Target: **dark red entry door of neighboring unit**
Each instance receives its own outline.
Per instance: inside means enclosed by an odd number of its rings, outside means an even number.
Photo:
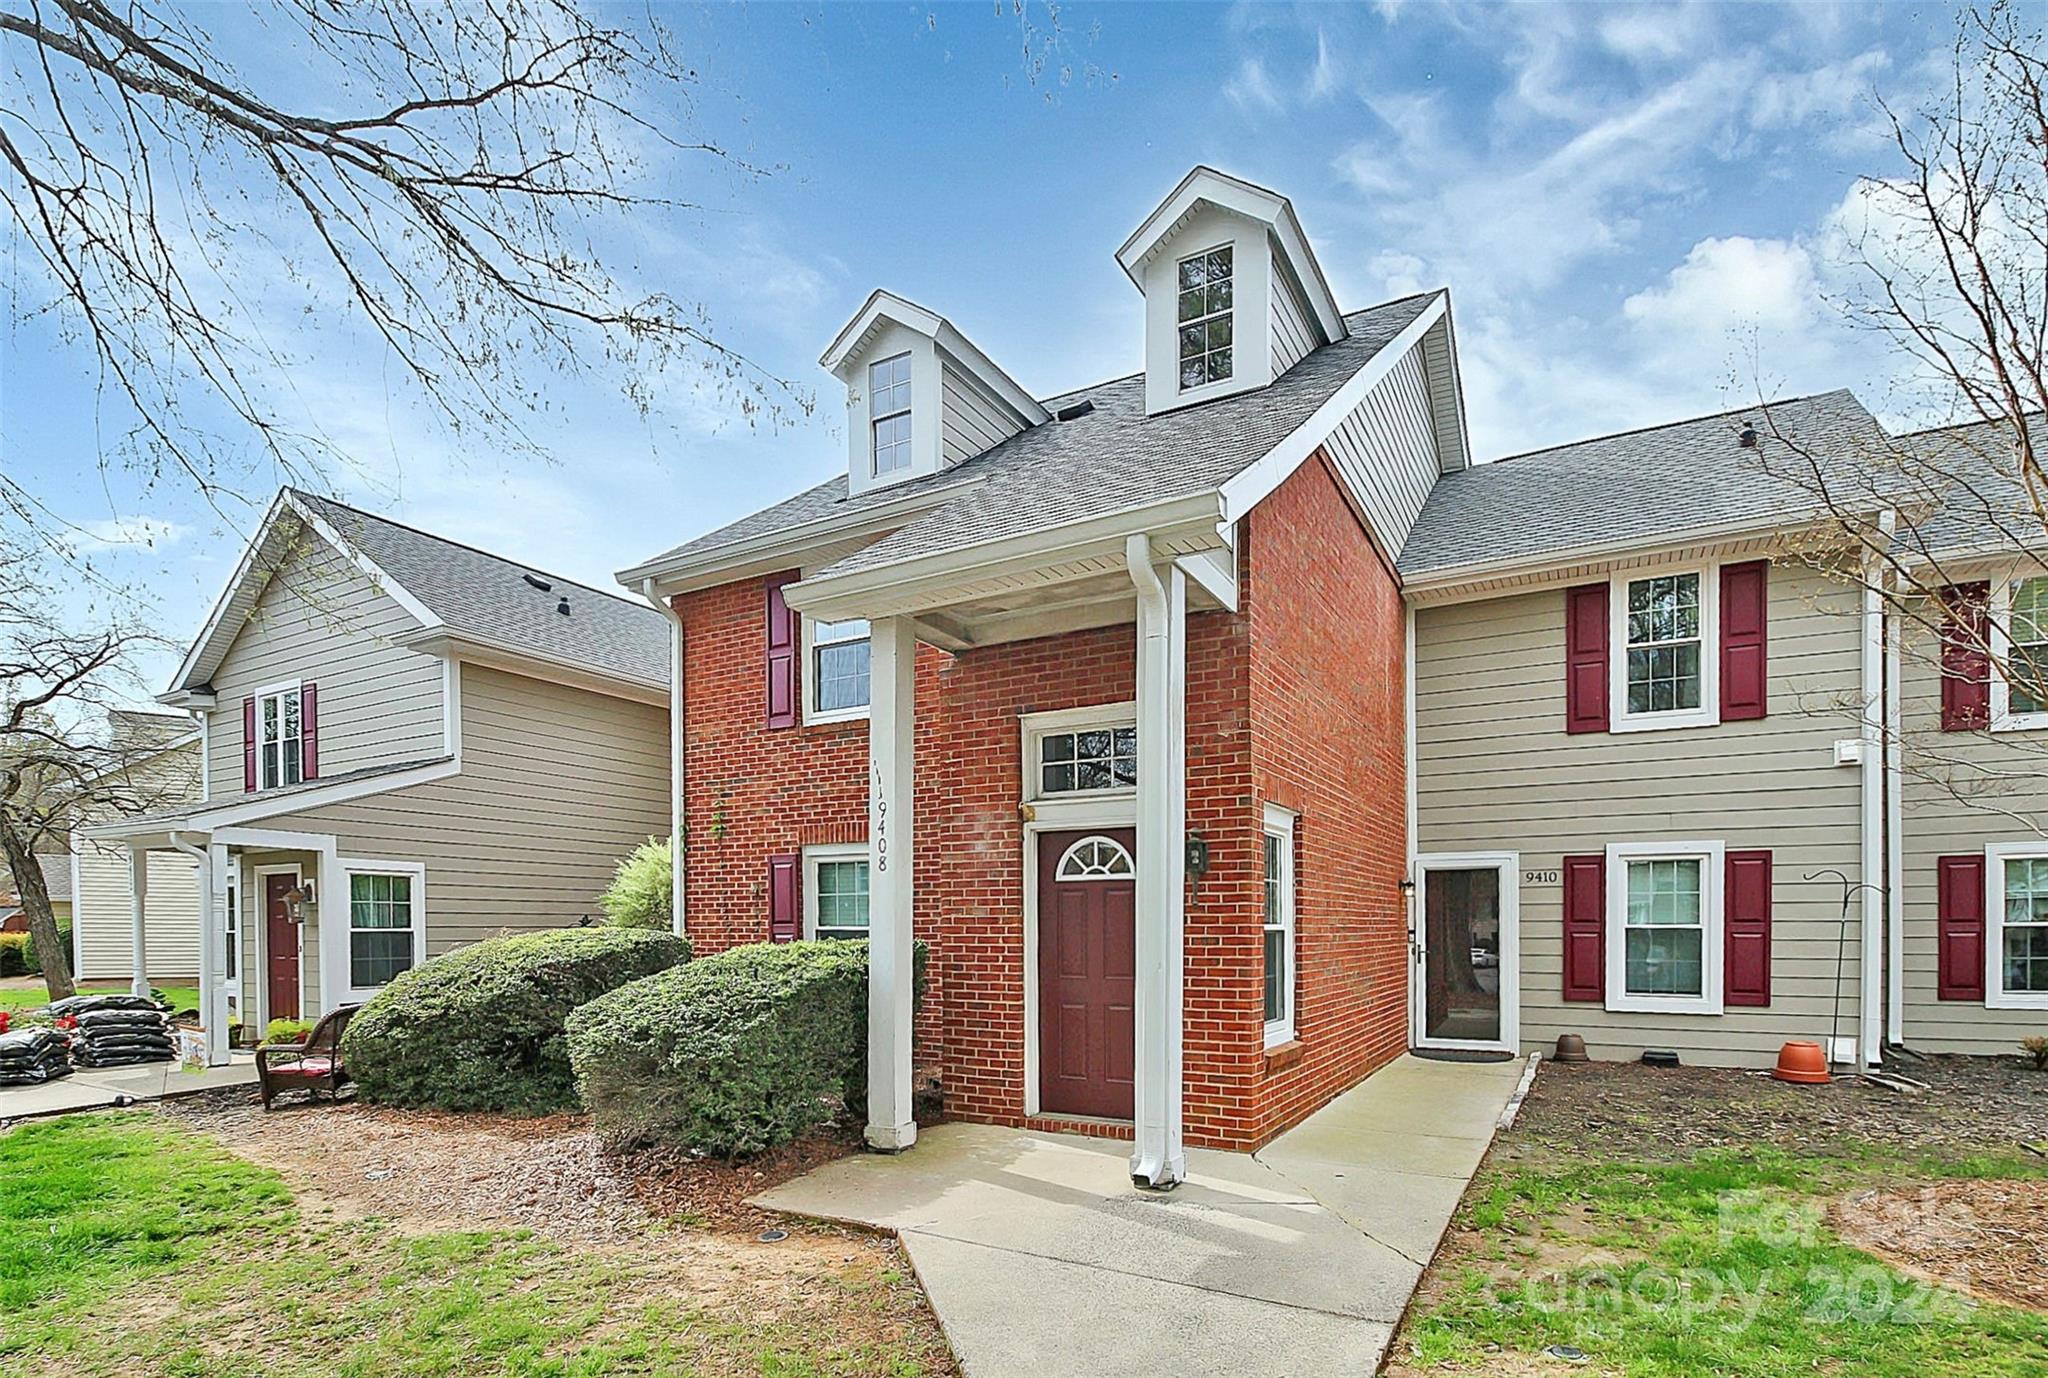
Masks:
[[[1039,1022],[1040,1104],[1042,1113],[1130,1119],[1134,1108],[1135,879],[1128,874],[1062,880],[1060,861],[1074,845],[1092,838],[1109,839],[1134,858],[1135,838],[1131,828],[1042,833],[1039,837]]]
[[[289,874],[272,874],[264,877],[268,998],[268,1011],[271,1018],[298,1019],[300,1004],[299,929],[292,921],[286,894],[298,885],[297,877]]]

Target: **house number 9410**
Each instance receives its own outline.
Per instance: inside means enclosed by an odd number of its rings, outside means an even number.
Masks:
[[[1560,869],[1533,869],[1522,872],[1522,882],[1527,885],[1541,885],[1560,884],[1562,878]]]

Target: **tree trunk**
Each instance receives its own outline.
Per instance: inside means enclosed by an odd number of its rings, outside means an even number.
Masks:
[[[41,866],[6,814],[0,811],[0,848],[12,873],[23,908],[29,918],[30,930],[50,1000],[67,999],[75,993],[68,952],[54,916]]]

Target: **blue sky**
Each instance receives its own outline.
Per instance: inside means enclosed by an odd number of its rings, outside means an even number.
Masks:
[[[1027,75],[1017,19],[985,5],[876,4],[662,8],[701,80],[666,116],[776,170],[756,180],[692,164],[658,166],[659,187],[702,209],[636,216],[601,233],[637,277],[703,307],[720,337],[818,394],[816,414],[774,426],[734,420],[687,370],[662,377],[643,416],[602,366],[530,375],[550,399],[533,430],[547,456],[507,455],[437,428],[346,318],[305,322],[291,377],[275,380],[285,411],[320,427],[349,457],[332,476],[340,495],[430,529],[589,581],[824,478],[845,462],[839,403],[815,358],[872,287],[885,286],[942,311],[1028,388],[1049,395],[1136,368],[1141,302],[1114,262],[1114,248],[1191,165],[1206,161],[1289,194],[1346,309],[1438,284],[1452,288],[1475,449],[1486,457],[1741,404],[1761,387],[1780,396],[1851,385],[1877,410],[1897,412],[1887,358],[1838,324],[1828,300],[1851,288],[1840,232],[1857,175],[1893,172],[1870,94],[1909,104],[1937,80],[1952,21],[1942,8],[1892,5],[1503,6],[1064,5],[1062,45],[1037,81]],[[124,419],[94,393],[92,357],[48,314],[21,318],[40,299],[35,267],[7,243],[12,314],[0,356],[0,462],[67,519],[107,539],[97,558],[151,590],[147,615],[176,641],[198,627],[261,507],[224,521],[175,484],[100,465],[101,443]],[[267,59],[250,34],[227,39],[245,71]],[[243,486],[260,501],[270,482],[261,472]]]

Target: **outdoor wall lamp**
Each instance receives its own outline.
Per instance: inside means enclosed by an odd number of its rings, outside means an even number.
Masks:
[[[313,881],[304,878],[299,884],[284,893],[283,897],[287,904],[290,919],[294,922],[304,922],[303,910],[304,906],[315,902]]]

